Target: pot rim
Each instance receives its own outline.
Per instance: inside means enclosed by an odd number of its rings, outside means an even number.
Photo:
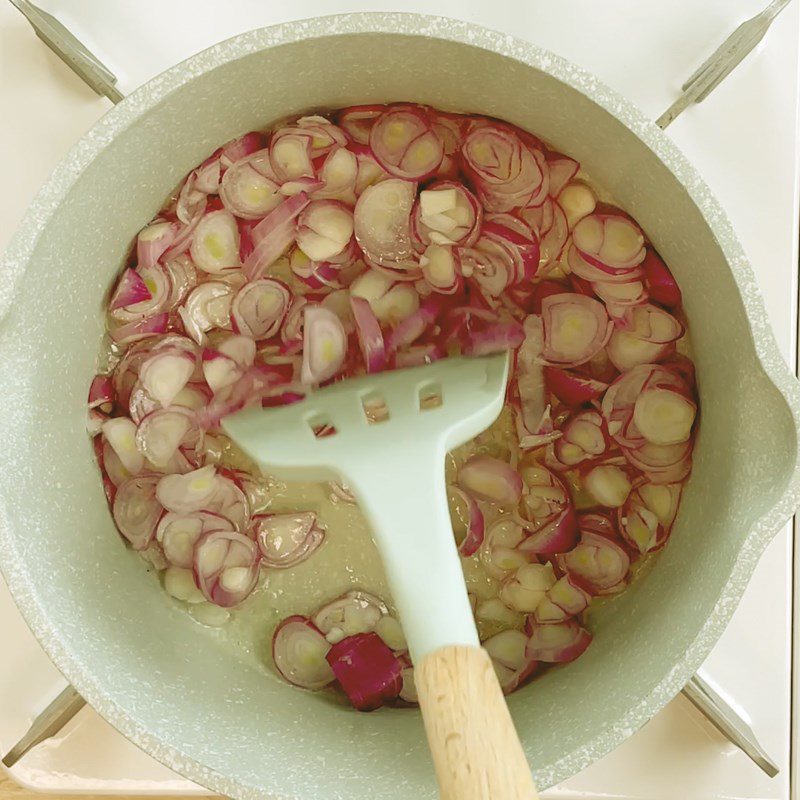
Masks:
[[[357,33],[377,33],[430,37],[487,50],[541,70],[588,97],[627,126],[657,156],[684,187],[714,233],[737,284],[753,336],[756,353],[767,376],[783,396],[791,411],[796,431],[800,431],[800,385],[780,353],[752,268],[727,216],[706,183],[674,143],[639,108],[580,67],[536,45],[475,24],[443,17],[399,12],[363,12],[319,17],[279,24],[243,33],[198,53],[150,80],[105,114],[68,152],[33,200],[0,263],[0,272],[6,279],[0,294],[0,322],[6,316],[43,228],[51,221],[63,199],[92,160],[145,112],[184,85],[225,63],[256,52],[305,39]],[[622,717],[597,730],[591,740],[565,754],[547,768],[533,768],[537,784],[541,789],[557,784],[607,754],[652,717],[676,695],[708,655],[733,614],[755,566],[768,542],[800,506],[800,458],[796,461],[782,498],[755,524],[742,545],[723,592],[684,656],[644,698],[633,703]],[[0,551],[7,553],[0,566],[16,603],[47,655],[90,705],[127,738],[168,767],[218,793],[247,800],[280,800],[265,787],[251,785],[212,770],[132,720],[66,647],[41,606],[24,564],[16,556],[10,526],[0,517]]]

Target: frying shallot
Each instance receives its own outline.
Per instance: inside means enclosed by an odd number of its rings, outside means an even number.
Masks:
[[[349,529],[367,534],[354,491],[342,483],[292,486],[262,473],[224,433],[223,418],[242,409],[291,404],[337,380],[421,365],[449,356],[481,356],[511,350],[507,406],[489,430],[447,455],[446,482],[450,517],[478,629],[504,691],[511,692],[552,664],[575,660],[592,642],[590,607],[595,597],[616,595],[638,573],[633,564],[664,547],[676,523],[684,482],[691,472],[699,406],[680,287],[645,232],[627,212],[607,203],[576,161],[531,133],[501,120],[442,111],[416,103],[369,104],[287,119],[266,132],[251,130],[222,145],[191,171],[136,237],[106,305],[109,346],[88,391],[88,422],[106,496],[120,534],[161,575],[164,588],[199,624],[221,627],[240,614],[273,615],[301,580],[314,575],[313,592],[333,599],[282,619],[272,635],[272,662],[286,681],[312,691],[335,685],[360,710],[418,701],[402,621],[368,579],[369,543],[342,560],[342,538]],[[364,397],[364,411],[372,422],[392,414],[384,400]],[[333,435],[335,421],[314,426],[317,436]],[[419,406],[449,401],[435,392]],[[375,470],[393,453],[375,452]]]

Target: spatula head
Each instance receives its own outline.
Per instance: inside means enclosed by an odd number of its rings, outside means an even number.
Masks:
[[[345,473],[348,460],[367,455],[392,458],[392,448],[415,439],[441,443],[442,453],[462,444],[487,428],[498,416],[503,406],[509,367],[509,355],[504,353],[485,357],[444,359],[428,365],[372,375],[340,382],[310,393],[305,399],[291,405],[274,408],[250,408],[224,419],[222,424],[224,431],[255,460],[278,477],[289,480],[325,480]]]

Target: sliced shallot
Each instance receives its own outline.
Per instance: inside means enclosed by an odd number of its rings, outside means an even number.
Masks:
[[[572,158],[559,153],[549,153],[547,156],[547,162],[549,177],[549,193],[553,198],[557,198],[570,181],[574,178],[580,168],[580,164]]]
[[[162,547],[165,556],[172,565],[185,569],[192,569],[195,544],[205,534],[213,531],[230,530],[230,522],[222,516],[208,512],[197,511],[184,514],[168,512],[161,517],[156,530],[156,539]]]
[[[306,689],[315,690],[323,688],[335,680],[334,674],[326,658],[331,645],[308,618],[300,616],[292,616],[283,620],[274,632],[272,643],[272,656],[274,664],[280,673],[289,683]]]
[[[581,181],[572,181],[564,187],[558,196],[558,201],[566,216],[569,229],[572,230],[581,219],[590,214],[595,210],[597,198],[591,188]]]
[[[370,130],[369,141],[370,147],[381,166],[392,175],[407,180],[417,180],[427,177],[437,169],[444,155],[442,143],[432,128],[431,122],[424,110],[415,106],[397,106],[387,110],[375,121]]]
[[[386,363],[386,350],[382,332],[377,319],[368,301],[361,297],[351,295],[350,302],[360,348],[368,374],[384,370]]]
[[[235,139],[228,142],[221,148],[220,159],[229,167],[244,158],[262,149],[264,142],[264,135],[257,131],[251,131]]]
[[[155,221],[141,230],[137,238],[137,264],[140,269],[154,266],[165,252],[173,243],[176,233],[176,225],[166,221]]]
[[[107,375],[96,375],[91,383],[87,403],[89,409],[98,409],[104,413],[110,413],[113,407],[115,396],[115,392],[112,378]]]
[[[126,269],[120,278],[108,306],[109,311],[128,307],[152,300],[152,295],[145,282],[135,269]]]
[[[453,294],[459,291],[462,283],[461,276],[460,262],[457,250],[453,247],[431,244],[426,249],[420,259],[420,265],[423,276],[433,290],[443,294]]]
[[[155,534],[156,527],[163,510],[156,497],[156,487],[159,480],[158,476],[147,475],[133,477],[121,484],[117,489],[113,504],[113,515],[115,523],[120,532],[136,550],[144,550],[151,542]]]
[[[347,345],[347,337],[341,322],[335,313],[321,306],[307,305],[304,310],[303,337],[303,360],[301,378],[304,384],[319,384],[335,376],[341,368],[346,355]]]
[[[394,178],[369,186],[361,193],[356,204],[354,214],[354,229],[356,240],[367,257],[375,263],[390,266],[406,263],[413,258],[414,253],[411,240],[410,225],[410,218],[417,186],[411,182]]]
[[[585,461],[596,458],[605,452],[609,444],[603,418],[600,412],[593,410],[585,410],[571,416],[564,424],[562,428],[562,435],[554,444],[555,455],[560,462],[569,467],[573,467]]]
[[[104,437],[116,455],[127,472],[132,475],[138,474],[144,466],[144,457],[137,447],[136,437],[137,433],[136,425],[126,417],[109,419],[102,423],[101,429]]]
[[[514,610],[526,613],[534,612],[556,580],[551,564],[530,563],[521,566],[503,582],[499,595],[500,600]]]
[[[319,178],[323,185],[312,192],[313,199],[335,199],[354,205],[356,197],[355,188],[358,172],[358,160],[355,154],[346,148],[342,147],[333,150],[328,154],[318,172]]]
[[[264,278],[247,283],[241,288],[232,302],[231,311],[232,320],[237,331],[258,340],[268,339],[276,334],[285,318],[291,302],[291,293],[285,284],[275,278]]]
[[[128,344],[153,336],[165,333],[168,325],[168,314],[164,313],[137,321],[128,323],[111,329],[110,332],[111,338],[118,344]]]
[[[349,592],[324,606],[314,615],[313,622],[330,642],[337,642],[346,637],[373,631],[381,618],[388,614],[388,609],[380,599],[366,592],[355,590]]]
[[[487,573],[492,577],[498,579],[503,579],[512,571],[529,562],[529,558],[517,548],[524,538],[524,532],[522,526],[510,516],[505,516],[497,519],[489,528],[480,551],[481,560]]]
[[[575,245],[584,258],[599,269],[613,274],[628,271],[638,266],[645,258],[644,236],[638,226],[628,217],[621,215],[594,213],[583,218],[576,225],[573,231],[573,238]]]
[[[308,205],[298,217],[296,239],[298,247],[313,261],[318,262],[327,261],[341,254],[350,241],[354,231],[353,213],[344,203],[334,200],[315,200]]]
[[[248,160],[244,159],[235,163],[227,169],[222,179],[219,196],[228,211],[243,219],[260,219],[277,206],[283,199],[278,192],[278,184],[255,169]]]
[[[659,549],[667,541],[677,510],[681,493],[681,484],[660,485],[651,483],[644,483],[632,491],[623,507],[619,509],[618,516],[620,533],[627,543],[643,554]]]
[[[526,558],[552,555],[563,552],[573,547],[578,535],[577,523],[573,506],[570,502],[562,511],[556,513],[535,527],[519,545],[518,550]],[[525,531],[530,531],[526,526]]]
[[[601,505],[606,507],[617,508],[623,505],[631,490],[631,483],[626,471],[618,466],[601,464],[590,469],[585,473],[583,480],[586,491]]]
[[[419,241],[421,250],[431,244],[445,245],[472,246],[477,240],[480,232],[483,215],[483,209],[475,196],[460,182],[445,181],[436,183],[421,191],[413,212],[413,234]]]
[[[549,663],[566,663],[574,660],[584,652],[591,642],[593,636],[575,620],[571,619],[564,622],[552,624],[545,624],[533,623],[530,627],[530,635],[526,648],[526,655],[530,658]]]
[[[307,194],[302,191],[285,199],[264,217],[251,231],[254,247],[242,264],[242,273],[248,280],[253,281],[261,277],[267,269],[281,257],[295,241],[296,229],[296,218],[310,202]]]
[[[212,464],[183,474],[172,474],[163,476],[158,483],[156,495],[162,506],[169,511],[179,514],[185,514],[202,510],[212,498],[217,488],[216,477],[216,470]]]
[[[535,672],[539,665],[538,660],[527,657],[526,650],[528,637],[521,630],[506,630],[498,633],[484,641],[483,647],[490,655],[502,689],[507,694],[515,689]]]
[[[239,230],[233,215],[226,210],[208,212],[201,220],[195,229],[190,250],[192,259],[196,266],[208,273],[217,274],[239,266]]]
[[[243,376],[243,369],[233,358],[218,351],[207,348],[203,350],[202,361],[202,369],[205,380],[212,392],[216,395],[222,390],[236,383]]]
[[[241,367],[248,367],[253,365],[256,353],[256,344],[252,337],[245,335],[235,335],[227,338],[218,344],[217,351],[231,358]]]
[[[368,143],[371,129],[375,122],[385,110],[385,105],[358,105],[345,108],[338,112],[337,121],[339,125],[353,142],[364,145]]]
[[[552,365],[570,367],[582,364],[592,359],[607,343],[613,329],[613,324],[610,320],[602,303],[586,296],[570,293],[545,297],[542,303],[542,317],[544,332],[543,358]]]
[[[543,343],[543,332],[540,317],[530,314],[523,323],[524,339],[517,352],[516,367],[516,380],[514,386],[519,404],[517,416],[521,447],[526,447],[528,437],[535,436],[543,432],[543,426],[548,414],[545,392],[545,384],[541,360]]]
[[[624,549],[609,538],[590,531],[582,530],[580,542],[574,549],[558,557],[558,563],[570,576],[573,582],[593,595],[613,594],[624,587],[630,564],[630,558]]]
[[[475,455],[466,461],[458,471],[458,483],[460,487],[476,499],[488,501],[503,506],[513,506],[518,503],[522,494],[523,484],[519,474],[507,463],[495,458],[484,455]]]
[[[214,328],[226,329],[230,327],[230,315],[234,294],[233,288],[226,283],[215,281],[210,281],[198,285],[189,295],[185,303],[179,310],[180,316],[188,335],[199,344],[203,344],[205,340],[205,333]]]
[[[534,612],[534,622],[541,624],[548,624],[564,622],[571,617],[582,613],[589,605],[591,601],[591,595],[572,582],[570,575],[564,575],[549,588],[541,602],[537,606]]]
[[[257,543],[262,556],[262,565],[277,569],[285,569],[293,567],[305,560],[320,547],[325,537],[325,530],[318,524],[316,515],[313,511],[293,514],[276,514],[258,515],[253,518],[254,531]]]
[[[206,505],[206,510],[226,518],[237,531],[245,532],[249,529],[250,515],[250,505],[247,495],[234,474],[221,470],[216,479],[216,490]]]
[[[675,445],[687,441],[690,436],[696,413],[696,405],[683,394],[670,388],[654,388],[643,391],[636,399],[632,420],[643,437],[655,445]]]
[[[488,211],[505,212],[527,205],[535,195],[541,195],[542,189],[546,192],[544,171],[546,164],[542,155],[538,161],[532,150],[525,145],[517,134],[505,126],[488,123],[475,125],[467,135],[462,146],[462,155],[467,173],[472,177],[484,206]]]
[[[680,289],[669,269],[656,251],[648,247],[645,257],[641,264],[649,296],[656,302],[669,308],[679,308],[682,302],[682,297]]]
[[[483,542],[485,532],[484,515],[475,499],[458,486],[450,485],[448,489],[450,504],[451,519],[456,516],[463,532],[458,548],[461,555],[467,557],[471,556],[479,549]]]
[[[221,530],[207,533],[195,544],[193,569],[198,587],[209,602],[225,608],[239,604],[253,591],[258,580],[260,555],[256,544],[246,536],[238,532]]]
[[[136,445],[140,453],[152,464],[157,467],[163,467],[167,465],[180,446],[196,446],[201,435],[191,412],[181,407],[174,406],[164,409],[158,409],[146,415],[139,424],[136,433]]]
[[[189,381],[195,370],[197,359],[195,353],[182,348],[167,347],[155,350],[143,363],[140,369],[139,376],[143,389],[163,407],[169,406]]]

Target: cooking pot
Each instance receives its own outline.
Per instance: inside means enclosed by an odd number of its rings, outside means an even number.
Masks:
[[[103,328],[103,301],[133,237],[184,174],[220,143],[285,115],[358,103],[413,100],[448,109],[491,114],[528,129],[580,160],[587,172],[638,219],[683,288],[699,380],[702,412],[694,466],[671,541],[645,578],[593,616],[594,644],[577,662],[549,672],[508,699],[540,788],[559,782],[612,749],[660,709],[700,665],[723,630],[765,545],[798,506],[799,387],[779,354],[750,268],[725,215],[707,187],[665,134],[628,103],[580,69],[533,45],[465,23],[405,14],[357,14],[290,23],[247,33],[203,52],[151,81],[107,114],[73,149],[37,196],[2,264],[0,363],[4,400],[0,424],[0,535],[3,571],[20,609],[51,658],[86,699],[122,733],[166,765],[222,794],[240,798],[408,800],[434,797],[435,786],[419,712],[392,708],[365,715],[287,685],[267,672],[262,653],[234,654],[217,631],[200,627],[169,599],[136,554],[123,547],[110,519],[85,427],[85,393],[95,369]]]

